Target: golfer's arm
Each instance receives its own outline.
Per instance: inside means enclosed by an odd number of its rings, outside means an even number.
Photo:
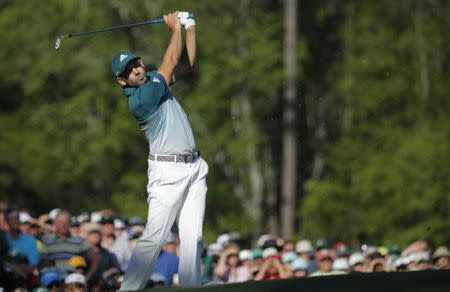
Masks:
[[[171,84],[174,71],[180,59],[181,54],[182,50],[182,42],[181,29],[178,28],[173,30],[170,42],[164,56],[163,62],[158,69],[158,71],[164,78],[167,84]]]
[[[179,63],[176,68],[174,72],[172,83],[170,85],[174,83],[178,80],[188,80],[191,76],[193,72],[193,67],[195,63],[196,59],[196,35],[195,26],[191,26],[186,32],[185,45],[183,48]]]
[[[189,66],[192,67],[194,66],[196,59],[196,31],[195,26],[192,26],[186,30],[186,39],[185,41],[188,55]]]

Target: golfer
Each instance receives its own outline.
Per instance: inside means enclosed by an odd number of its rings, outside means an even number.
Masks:
[[[174,224],[178,226],[180,241],[179,281],[181,286],[200,285],[200,256],[203,248],[202,231],[207,187],[206,182],[208,167],[197,150],[191,128],[185,113],[168,86],[174,82],[174,73],[176,68],[184,64],[193,67],[196,56],[196,43],[195,20],[186,12],[174,12],[163,17],[172,34],[162,63],[156,71],[146,72],[144,64],[139,57],[128,51],[122,51],[116,54],[112,61],[112,70],[128,99],[129,108],[144,133],[149,143],[147,201],[149,206],[147,222],[144,233],[135,246],[121,286],[120,290],[138,290],[144,288],[149,279],[153,267],[163,245]],[[186,41],[183,49],[181,25],[186,29]]]

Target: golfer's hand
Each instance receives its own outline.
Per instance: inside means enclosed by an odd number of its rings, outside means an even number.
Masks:
[[[178,17],[180,20],[181,25],[187,30],[188,29],[191,27],[194,27],[196,24],[194,18],[189,18],[189,12],[179,12],[178,15]]]
[[[181,29],[181,25],[178,16],[178,11],[174,12],[167,15],[164,15],[164,19],[166,23],[166,24],[171,31],[179,30]]]

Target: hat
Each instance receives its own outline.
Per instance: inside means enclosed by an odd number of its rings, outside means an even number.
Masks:
[[[252,250],[253,258],[254,259],[261,258],[263,257],[263,253],[262,249],[258,248],[256,248]]]
[[[134,216],[136,217],[131,217],[129,221],[129,224],[133,226],[134,225],[139,225],[144,226],[146,225],[144,219],[140,218],[142,217]]]
[[[388,253],[390,254],[394,254],[398,255],[401,254],[401,247],[400,249],[399,245],[395,244],[390,244],[387,249]]]
[[[43,285],[48,286],[54,282],[60,282],[61,280],[61,278],[58,272],[54,269],[45,269],[41,271],[41,273],[40,280]]]
[[[82,230],[84,233],[99,232],[101,231],[101,226],[97,223],[86,223],[82,228]]]
[[[247,249],[244,249],[239,252],[239,258],[241,261],[248,260],[252,260],[253,258],[253,254],[251,250]]]
[[[209,255],[219,255],[219,254],[223,249],[222,245],[221,245],[217,243],[213,243],[208,245],[207,250]]]
[[[125,227],[125,223],[121,220],[116,218],[113,222],[115,230],[116,229],[124,229]]]
[[[304,259],[300,258],[296,258],[292,263],[291,270],[294,272],[298,270],[308,270],[308,264]]]
[[[102,219],[102,214],[99,212],[92,212],[90,217],[90,221],[93,223],[100,223]]]
[[[230,238],[231,239],[229,234],[225,233],[224,233],[220,235],[219,235],[216,241],[219,244],[223,247],[225,247],[230,242]]]
[[[412,254],[413,255],[412,258],[413,262],[417,263],[424,262],[429,262],[430,260],[430,253],[427,251],[419,251]]]
[[[323,248],[316,253],[316,257],[318,261],[321,261],[325,259],[333,259],[331,252],[327,249]]]
[[[296,243],[296,247],[295,251],[298,253],[305,253],[313,251],[313,247],[311,241],[309,240],[301,240]]]
[[[76,256],[72,256],[69,260],[68,264],[73,267],[77,268],[81,267],[85,268],[87,267],[87,263],[84,257],[77,255]]]
[[[30,223],[32,222],[32,218],[29,213],[25,212],[20,212],[19,215],[19,219],[20,223]]]
[[[437,248],[433,254],[432,258],[435,259],[442,257],[448,257],[450,256],[448,248],[444,246],[441,246]]]
[[[340,245],[340,246],[336,248],[336,256],[339,257],[345,257],[350,255],[351,253],[351,252],[348,246],[346,245]]]
[[[57,215],[60,211],[60,209],[58,208],[54,208],[56,209],[52,209],[49,213],[49,218],[53,221],[54,221]]]
[[[84,212],[78,216],[77,219],[79,223],[81,223],[85,222],[90,221],[90,217],[89,213],[85,212]]]
[[[324,249],[328,249],[329,247],[329,243],[327,239],[325,238],[320,238],[315,241],[315,249],[317,250]]]
[[[348,260],[345,258],[339,258],[335,260],[332,265],[332,270],[339,271],[348,271],[350,267]]]
[[[120,51],[113,57],[112,61],[111,66],[112,71],[115,76],[118,76],[122,74],[125,68],[129,62],[135,59],[140,59],[140,58],[129,51],[127,50],[122,50],[124,51]]]
[[[353,253],[349,258],[349,263],[352,267],[353,266],[357,264],[363,264],[364,262],[364,255],[363,257],[362,253],[356,252],[357,253]]]
[[[273,256],[277,256],[278,254],[278,252],[276,248],[272,247],[268,247],[263,250],[262,257],[265,259]]]
[[[282,258],[281,260],[283,264],[292,262],[297,258],[297,254],[295,252],[291,251],[289,252],[287,252],[283,253]]]
[[[70,273],[65,279],[64,283],[67,284],[77,283],[81,284],[86,285],[86,279],[82,274],[76,273]]]

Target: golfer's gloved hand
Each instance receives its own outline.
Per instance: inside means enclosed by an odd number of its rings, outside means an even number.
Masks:
[[[195,22],[196,21],[192,18],[189,18],[189,12],[180,12],[178,13],[178,17],[179,19],[181,24],[186,30],[191,27],[196,25]]]

